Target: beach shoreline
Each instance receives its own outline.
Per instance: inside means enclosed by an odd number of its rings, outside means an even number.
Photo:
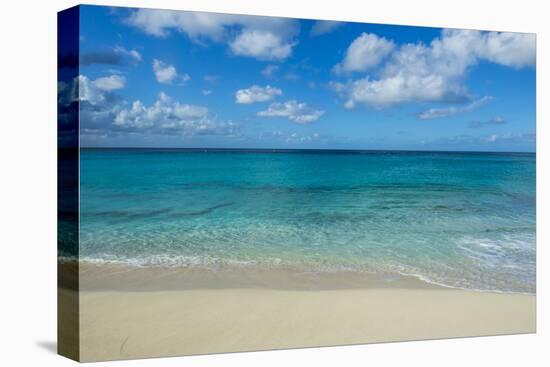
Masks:
[[[75,261],[61,262],[60,267],[66,270],[61,274],[69,274],[60,282],[63,288],[75,289],[75,271],[79,274],[78,288],[83,291],[144,291],[241,288],[261,288],[285,290],[332,290],[345,289],[388,288],[460,290],[485,293],[535,295],[535,293],[493,289],[464,288],[457,285],[439,283],[415,274],[404,274],[400,272],[359,270],[354,268],[329,270],[308,267],[284,266],[265,267],[261,265],[249,265],[239,266],[223,264],[216,265],[172,266],[139,266],[117,263],[81,261],[76,265]]]
[[[426,281],[416,276],[385,272],[376,272],[349,270],[321,271],[306,267],[286,267],[282,266],[267,268],[260,266],[235,266],[222,264],[217,266],[177,266],[173,267],[159,266],[135,266],[120,264],[103,264],[81,261],[78,266],[79,276],[79,290],[84,291],[169,291],[201,289],[221,289],[252,288],[282,290],[307,290],[311,291],[324,290],[389,288],[422,289],[455,289]],[[74,269],[74,264],[68,267]]]
[[[80,268],[80,361],[88,361],[200,354],[388,342],[478,336],[532,333],[536,331],[536,299],[534,295],[482,292],[448,288],[426,283],[412,277],[389,278],[350,274],[300,275],[270,271],[234,274],[224,271],[182,270],[150,268],[124,268],[113,266],[83,264]],[[72,290],[60,288],[60,302],[70,298]],[[356,284],[362,279],[362,287]]]

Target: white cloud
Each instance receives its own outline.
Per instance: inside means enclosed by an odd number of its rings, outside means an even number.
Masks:
[[[175,100],[163,93],[159,94],[158,98],[150,107],[138,100],[128,105],[115,94],[113,89],[101,89],[96,86],[96,80],[90,80],[86,75],[80,75],[69,83],[65,82],[59,83],[59,105],[67,106],[78,100],[81,102],[79,108],[82,135],[87,135],[86,139],[102,136],[113,136],[130,131],[138,133],[165,134],[179,134],[184,136],[203,135],[222,135],[230,137],[238,136],[239,125],[230,121],[220,121],[215,118],[211,117],[207,107],[182,103]]]
[[[102,99],[102,93],[98,89],[88,77],[84,75],[79,75],[77,80],[78,90],[78,94],[74,95],[72,99],[77,98],[83,101],[93,101],[92,104],[96,103]]]
[[[281,95],[283,93],[280,89],[272,87],[268,85],[266,87],[262,87],[255,85],[248,88],[239,90],[235,94],[235,102],[239,104],[249,104],[257,102],[263,102],[271,100],[277,96]]]
[[[136,62],[140,62],[142,60],[142,56],[141,55],[138,51],[133,49],[129,50],[123,47],[119,46],[114,48],[114,52],[119,54],[128,56]]]
[[[205,96],[209,96],[208,95],[212,94],[212,90],[204,89],[200,91],[202,92],[201,93]]]
[[[451,116],[462,113],[470,112],[478,108],[486,103],[493,98],[489,96],[485,96],[466,105],[460,106],[453,106],[445,108],[431,108],[424,111],[418,114],[417,117],[424,120],[431,119],[443,118]]]
[[[81,76],[79,76],[69,81],[59,81],[57,85],[58,89],[58,105],[65,106],[69,105],[74,102],[78,99],[79,91],[79,80]]]
[[[371,33],[363,33],[351,43],[346,52],[344,60],[339,64],[336,65],[334,69],[336,73],[347,72],[363,72],[380,64],[391,52],[394,49],[395,45],[392,41]]]
[[[508,123],[508,120],[507,120],[500,116],[495,117],[488,120],[479,120],[471,121],[468,127],[473,128],[480,128],[491,125],[503,125]]]
[[[277,65],[272,64],[268,64],[265,68],[262,69],[261,74],[265,76],[266,77],[273,77],[275,73],[279,70],[280,67]]]
[[[285,138],[285,142],[289,144],[293,144],[306,143],[318,140],[321,136],[317,133],[309,134],[310,135],[299,134],[295,132],[294,132],[290,134]]]
[[[391,77],[376,80],[368,77],[344,84],[338,83],[331,83],[333,89],[340,93],[346,100],[345,107],[349,109],[354,108],[357,103],[364,103],[376,108],[381,108],[405,102],[429,102],[462,101],[467,97],[464,88],[457,88],[454,91],[452,86],[446,84],[446,80],[442,77],[438,75],[427,75],[423,77],[398,74]]]
[[[115,90],[119,89],[120,85],[116,78],[106,77],[90,80],[86,75],[79,75],[70,82],[60,84],[59,102],[61,106],[69,107],[76,101],[80,102],[77,108],[79,118],[81,126],[81,133],[84,135],[96,134],[102,134],[110,128],[115,114],[122,106],[120,97],[115,94]]]
[[[536,133],[504,133],[506,134],[474,135],[462,135],[439,138],[425,143],[428,146],[434,147],[438,149],[441,147],[456,149],[460,150],[467,149],[476,149],[485,148],[489,146],[500,146],[508,150],[512,145],[521,151],[523,150],[534,151],[536,143]]]
[[[88,77],[84,75],[79,75],[70,83],[65,83],[62,85],[64,90],[60,89],[64,99],[63,103],[69,103],[78,100],[82,102],[85,102],[97,108],[101,107],[105,108],[108,104],[112,105],[117,98],[114,94],[113,91],[124,88],[126,80],[124,76],[118,75],[111,75],[106,77],[102,77],[92,80]],[[78,92],[76,88],[78,85]]]
[[[434,39],[429,45],[421,43],[403,45],[392,53],[376,78],[366,76],[360,79],[343,83],[332,83],[332,87],[346,100],[345,104],[346,108],[352,108],[359,102],[378,108],[409,102],[440,102],[451,103],[464,102],[470,99],[469,92],[463,82],[469,70],[481,59],[508,66],[517,67],[533,66],[535,62],[535,36],[531,34],[486,32],[467,30],[444,30],[439,38]]]
[[[156,78],[159,83],[168,84],[172,83],[176,78],[180,79],[185,82],[189,80],[190,78],[188,74],[183,74],[179,75],[175,67],[160,60],[154,58],[153,63],[153,70]]]
[[[488,60],[492,62],[507,66],[519,68],[527,66],[534,66],[536,62],[536,35],[525,33],[505,33],[491,32],[486,35],[482,41],[478,51],[480,57]]]
[[[104,91],[97,87],[94,81],[90,80],[87,76],[83,75],[78,75],[78,99],[89,103],[92,105],[98,105],[104,102],[106,98]]]
[[[266,131],[259,134],[258,138],[261,140],[276,140],[290,144],[295,144],[306,143],[316,141],[320,141],[325,140],[319,133],[303,134],[295,132],[285,132],[278,130],[272,131]]]
[[[136,64],[142,60],[141,54],[135,50],[130,50],[119,46],[111,49],[107,49],[87,52],[80,55],[80,65],[87,66],[95,64],[117,65],[119,66]]]
[[[296,123],[305,124],[315,121],[321,117],[325,112],[321,110],[315,110],[309,107],[304,103],[300,103],[294,100],[290,100],[283,103],[276,102],[271,104],[267,110],[258,112],[258,116],[267,117],[284,117]]]
[[[334,21],[320,20],[314,23],[311,29],[310,35],[314,36],[318,36],[329,33],[333,31],[344,24],[343,22]]]
[[[285,80],[292,81],[300,80],[300,75],[294,72],[287,72],[283,77]]]
[[[293,38],[297,33],[300,24],[292,19],[208,13],[146,9],[137,9],[126,19],[127,23],[138,28],[151,35],[159,37],[167,37],[172,30],[184,33],[195,43],[203,43],[208,41],[228,43],[233,53],[237,55],[257,58],[261,60],[282,60],[290,56],[294,44]]]
[[[214,75],[206,75],[202,78],[206,81],[210,83],[212,83],[216,82],[219,78],[218,76]]]
[[[159,37],[166,37],[172,29],[186,33],[191,39],[196,40],[201,37],[216,39],[222,38],[224,24],[230,24],[230,20],[231,16],[222,14],[193,12],[163,10],[155,9],[138,9],[130,15],[126,22],[139,28],[149,34]]]
[[[107,77],[101,77],[97,79],[93,82],[96,87],[101,90],[108,91],[124,88],[126,80],[124,76],[118,75],[112,75]]]
[[[120,128],[143,131],[148,130],[159,133],[174,132],[179,132],[185,135],[233,135],[238,125],[231,122],[218,122],[210,118],[208,114],[208,108],[200,106],[185,104],[175,101],[164,93],[160,93],[156,102],[150,106],[145,106],[141,101],[134,101],[130,108],[118,111],[114,120],[114,125]]]
[[[271,32],[256,30],[245,30],[240,34],[230,43],[230,47],[234,54],[244,56],[248,56],[256,58],[260,60],[283,60],[290,56],[294,43],[285,42],[282,38]]]
[[[173,65],[169,65],[157,59],[153,59],[153,68],[157,81],[161,83],[171,83],[173,79],[175,79],[177,75],[177,70]]]

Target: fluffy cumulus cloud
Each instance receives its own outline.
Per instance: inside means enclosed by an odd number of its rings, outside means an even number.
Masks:
[[[209,135],[223,135],[229,137],[238,135],[239,125],[231,121],[220,121],[211,115],[207,107],[183,103],[175,100],[161,92],[153,104],[147,105],[138,100],[129,104],[116,94],[117,90],[124,86],[124,79],[117,75],[113,75],[92,80],[87,75],[80,75],[71,81],[60,83],[59,88],[58,101],[60,106],[68,106],[78,102],[81,125],[81,133],[85,140],[131,132],[136,133],[159,134],[178,134],[182,136]]]
[[[159,83],[168,84],[172,83],[173,81],[178,79],[184,82],[189,80],[190,76],[187,74],[179,74],[174,66],[157,59],[154,59],[152,65],[154,73],[156,78]]]
[[[217,40],[221,39],[224,32],[224,26],[231,24],[231,15],[211,13],[189,12],[154,9],[137,9],[127,18],[127,23],[141,29],[146,33],[159,37],[165,37],[169,35],[172,30],[186,33],[193,40],[198,41],[202,38],[208,38]]]
[[[115,114],[123,102],[120,97],[116,95],[116,91],[124,87],[125,83],[124,77],[117,75],[113,75],[102,77],[95,79],[91,79],[85,75],[80,75],[71,80],[59,84],[58,91],[58,103],[61,120],[79,118],[80,120],[80,134],[83,136],[104,136],[112,123]],[[73,112],[77,113],[78,117],[74,116]],[[72,115],[65,115],[70,112]]]
[[[443,118],[466,112],[470,112],[480,107],[492,99],[490,96],[486,96],[479,99],[473,101],[465,105],[459,106],[452,106],[444,108],[431,108],[424,111],[418,114],[417,117],[424,120],[432,119]]]
[[[95,106],[96,105],[104,104],[108,98],[108,92],[113,90],[122,88],[124,85],[124,80],[117,75],[113,75],[106,77],[102,77],[91,81],[86,75],[79,75],[77,80],[78,88],[78,97],[79,101],[88,103]]]
[[[156,133],[180,133],[184,135],[229,135],[234,134],[237,126],[231,122],[219,122],[209,117],[209,110],[205,107],[181,103],[161,92],[156,102],[149,106],[144,105],[141,101],[134,101],[129,108],[123,109],[117,112],[113,123],[116,127],[129,130],[140,131],[150,131]]]
[[[315,21],[315,22],[312,27],[310,32],[311,36],[318,36],[329,33],[335,30],[344,24],[343,22],[334,21],[320,20],[319,21]]]
[[[378,37],[377,35],[369,33],[363,33],[352,42],[346,51],[344,59],[341,63],[335,66],[334,71],[338,73],[347,72],[364,72],[380,64],[390,53],[395,47],[394,42],[383,37]]]
[[[282,18],[271,18],[248,16],[209,13],[143,9],[137,9],[126,19],[127,23],[138,28],[151,35],[159,37],[166,37],[173,31],[185,33],[194,43],[217,42],[224,42],[228,44],[232,52],[236,55],[251,57],[261,60],[271,60],[278,61],[283,60],[290,56],[293,48],[296,44],[294,37],[298,31],[299,23],[294,20]]]
[[[110,91],[124,88],[126,81],[125,77],[120,75],[111,75],[106,77],[101,77],[94,80],[94,85],[99,89],[105,91]]]
[[[281,89],[275,88],[268,85],[264,87],[254,85],[248,88],[238,90],[235,94],[235,102],[239,104],[249,104],[257,102],[263,102],[271,100],[277,96],[282,95]]]
[[[74,126],[73,122],[77,119],[79,114],[78,93],[78,78],[70,79],[68,78],[64,80],[58,81],[57,102],[57,116],[59,131],[58,141],[61,146],[70,146],[74,145],[74,138],[78,133]]]
[[[486,32],[467,30],[443,30],[441,36],[435,39],[428,45],[421,43],[403,45],[392,51],[376,76],[367,75],[360,79],[348,81],[344,83],[334,82],[330,85],[345,99],[345,107],[352,108],[359,103],[379,108],[406,102],[428,102],[463,103],[472,99],[463,82],[469,70],[477,63],[482,60],[516,68],[535,66],[535,34]],[[361,67],[351,63],[347,70],[357,70]],[[348,53],[339,67],[345,69]],[[362,65],[359,60],[357,65]]]
[[[321,110],[316,110],[309,107],[304,103],[297,102],[296,100],[290,100],[283,103],[275,102],[270,105],[266,110],[258,112],[258,116],[267,117],[283,117],[300,124],[305,124],[313,122],[319,119],[325,112]]]
[[[518,68],[529,66],[534,66],[536,62],[536,35],[524,33],[506,33],[490,32],[483,37],[479,42],[477,51],[480,57],[492,62],[503,65]]]
[[[57,93],[58,91],[58,104],[62,106],[68,105],[74,102],[77,102],[79,91],[78,77],[74,80],[64,81],[59,81],[57,86],[58,88]]]
[[[73,102],[77,101],[80,102],[80,119],[83,125],[87,125],[89,127],[104,124],[103,120],[114,113],[120,106],[120,98],[113,92],[126,86],[124,77],[117,75],[113,75],[90,80],[86,75],[79,75],[71,84],[73,85],[66,89],[69,93],[65,98],[65,103]]]
[[[254,57],[261,60],[283,60],[290,56],[294,43],[289,43],[284,41],[276,35],[268,31],[252,30],[245,30],[236,37],[230,44],[231,49],[235,55],[247,56]]]

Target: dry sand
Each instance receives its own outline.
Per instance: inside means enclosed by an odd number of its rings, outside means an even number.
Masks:
[[[87,361],[196,354],[352,344],[535,332],[535,297],[531,295],[503,294],[459,290],[430,285],[415,279],[378,279],[360,280],[345,274],[333,275],[321,280],[316,276],[298,276],[292,273],[282,273],[274,277],[272,272],[254,273],[237,281],[238,275],[228,272],[179,272],[166,275],[164,271],[153,270],[131,271],[87,269],[81,270],[80,321],[80,360]],[[69,299],[72,291],[61,289],[60,300]],[[164,289],[156,289],[160,283],[170,285]]]

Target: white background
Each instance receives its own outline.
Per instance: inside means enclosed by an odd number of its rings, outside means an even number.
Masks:
[[[76,364],[55,354],[56,324],[56,12],[77,3],[72,1],[53,0],[39,1],[12,0],[3,2],[0,12],[0,87],[2,92],[0,102],[0,254],[0,366],[66,366]],[[385,0],[381,1],[341,0],[327,2],[299,0],[175,0],[91,1],[99,4],[213,11],[234,13],[401,24],[531,32],[537,32],[537,90],[538,249],[538,334],[492,337],[264,352],[97,363],[101,366],[256,366],[305,365],[331,366],[335,365],[408,366],[549,366],[550,326],[545,312],[550,261],[544,248],[549,239],[548,192],[548,129],[545,125],[548,108],[542,102],[549,102],[549,41],[548,12],[544,1],[416,0]]]

